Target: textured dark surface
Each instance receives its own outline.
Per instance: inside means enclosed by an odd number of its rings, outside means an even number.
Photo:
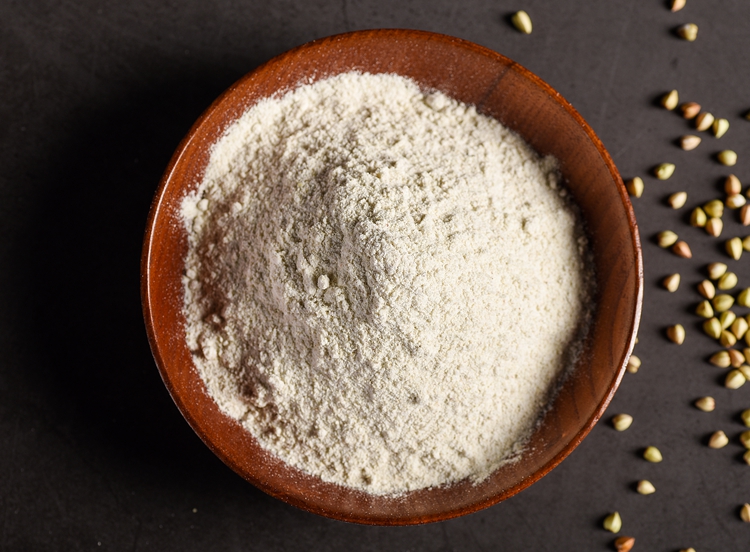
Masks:
[[[681,188],[689,193],[688,207],[721,195],[720,178],[730,172],[712,160],[712,153],[729,146],[741,156],[733,171],[749,184],[750,123],[740,117],[750,106],[747,38],[750,34],[750,4],[741,0],[714,2],[691,0],[683,11],[672,15],[660,0],[611,2],[525,0],[522,5],[505,1],[229,2],[66,2],[35,0],[0,4],[0,299],[0,550],[534,550],[545,551],[612,550],[613,536],[600,528],[603,516],[616,509],[624,516],[623,533],[637,538],[634,550],[673,552],[692,545],[699,552],[749,549],[750,525],[739,521],[739,505],[750,500],[750,468],[740,461],[738,412],[750,406],[750,384],[734,392],[720,386],[723,372],[705,361],[719,346],[702,334],[692,310],[699,299],[694,290],[706,262],[727,259],[718,240],[686,225],[687,209],[672,211],[664,202],[668,194]],[[201,111],[234,80],[275,55],[312,39],[344,31],[377,27],[410,27],[455,35],[497,50],[529,68],[557,89],[581,112],[607,146],[624,177],[643,174],[647,192],[634,203],[644,242],[646,293],[638,354],[644,361],[640,373],[627,375],[605,418],[573,454],[544,479],[510,500],[477,514],[442,523],[408,528],[371,528],[331,521],[289,507],[252,488],[214,457],[184,422],[161,383],[148,348],[140,312],[138,270],[142,236],[151,196],[174,148]],[[681,152],[672,141],[689,129],[684,120],[653,105],[658,95],[672,88],[731,122],[729,133],[719,141],[706,134],[697,151]],[[669,227],[678,232],[693,248],[693,260],[679,259],[653,244],[654,233]],[[522,7],[534,20],[534,34],[524,37],[509,26],[506,16]],[[674,178],[662,183],[645,174],[662,160],[678,164]],[[687,342],[679,347],[666,341],[663,328],[678,321],[687,327]],[[681,42],[671,31],[688,20],[701,27],[696,43]],[[718,452],[705,447],[706,437],[717,428],[726,431],[733,443]],[[617,434],[606,422],[618,411],[634,415],[630,430]],[[659,288],[660,278],[673,271],[683,274],[681,289],[672,295]],[[707,415],[690,406],[694,398],[709,394],[717,398],[717,411]],[[750,253],[739,262],[727,261],[740,277],[740,287],[750,286]],[[651,443],[663,451],[665,462],[649,465],[638,456]],[[657,493],[644,498],[633,491],[633,483],[643,477],[655,483]],[[750,233],[728,212],[723,237]]]

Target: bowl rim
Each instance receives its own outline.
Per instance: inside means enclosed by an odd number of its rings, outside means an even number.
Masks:
[[[467,40],[443,34],[426,31],[400,28],[384,28],[354,31],[323,37],[298,46],[272,58],[241,77],[219,95],[197,119],[175,150],[161,178],[150,207],[144,237],[140,266],[141,303],[149,344],[162,380],[183,417],[208,448],[239,475],[266,493],[301,509],[339,520],[374,525],[411,525],[446,520],[481,510],[513,496],[545,476],[577,447],[601,417],[611,401],[623,377],[628,360],[633,350],[641,318],[644,282],[641,241],[632,204],[621,177],[610,155],[594,131],[572,105],[559,93],[539,77],[518,63],[495,51]],[[626,347],[615,366],[619,366],[603,397],[588,420],[556,455],[540,468],[512,488],[471,505],[452,509],[448,508],[440,514],[402,518],[371,517],[333,512],[291,496],[259,479],[248,476],[242,468],[206,435],[175,388],[167,369],[167,351],[162,350],[161,343],[157,337],[152,303],[159,299],[152,296],[150,286],[151,263],[155,236],[155,224],[162,209],[165,193],[177,168],[190,144],[198,138],[201,127],[234,92],[257,73],[305,50],[316,48],[327,42],[344,40],[363,35],[388,35],[438,41],[491,58],[505,65],[536,85],[556,102],[581,128],[598,152],[617,187],[629,226],[631,246],[634,253],[635,285],[635,309]]]

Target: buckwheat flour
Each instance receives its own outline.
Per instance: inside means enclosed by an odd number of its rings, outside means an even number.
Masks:
[[[494,120],[440,93],[424,93],[412,82],[399,76],[349,73],[298,88],[278,98],[262,101],[243,115],[215,145],[201,185],[182,205],[190,242],[184,281],[187,341],[208,391],[224,413],[240,421],[267,450],[299,469],[325,480],[382,496],[469,479],[482,480],[501,464],[517,457],[566,367],[571,365],[581,328],[589,313],[591,287],[580,222],[558,182],[555,160],[539,158],[522,140]]]

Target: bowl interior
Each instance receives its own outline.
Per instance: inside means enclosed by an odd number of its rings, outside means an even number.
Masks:
[[[270,494],[306,510],[342,520],[378,524],[407,524],[441,520],[471,512],[506,499],[539,479],[571,452],[599,418],[619,383],[637,331],[643,284],[639,239],[630,202],[620,178],[606,150],[580,116],[559,94],[530,72],[497,53],[459,39],[425,32],[398,30],[355,32],[316,41],[279,56],[237,82],[202,115],[176,152],[157,192],[149,219],[142,262],[142,300],[149,338],[160,372],[176,404],[196,432],[219,457],[244,478]],[[502,467],[478,486],[468,482],[409,493],[399,497],[376,497],[320,481],[291,467],[264,451],[238,423],[222,414],[205,390],[186,345],[181,280],[188,243],[179,212],[180,200],[199,185],[213,144],[236,118],[260,99],[294,88],[298,84],[353,70],[374,73],[394,73],[411,78],[427,89],[437,89],[494,117],[519,134],[540,153],[554,155],[583,214],[594,251],[598,292],[595,320],[586,339],[585,351],[531,440],[521,460]]]

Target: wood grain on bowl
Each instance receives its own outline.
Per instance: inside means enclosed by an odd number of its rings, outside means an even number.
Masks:
[[[620,381],[633,346],[640,316],[643,282],[640,244],[634,216],[624,185],[608,153],[585,121],[557,92],[526,69],[495,52],[460,39],[425,32],[405,30],[374,30],[339,35],[309,43],[275,58],[235,83],[201,116],[176,151],[154,199],[148,223],[142,259],[142,302],[149,339],[161,375],[180,411],[203,441],[237,473],[269,494],[301,508],[337,519],[368,524],[401,525],[437,521],[469,513],[506,499],[543,477],[578,445],[603,413]],[[557,157],[563,175],[585,219],[595,259],[597,290],[595,319],[585,340],[585,349],[519,461],[503,466],[478,485],[466,481],[447,487],[422,490],[395,497],[374,496],[327,483],[292,468],[265,451],[240,424],[221,413],[206,391],[186,345],[182,279],[187,243],[179,207],[184,196],[199,185],[210,154],[210,147],[230,124],[257,101],[307,83],[352,70],[374,73],[394,73],[413,79],[425,89],[437,89],[490,115],[522,136],[539,153]]]

